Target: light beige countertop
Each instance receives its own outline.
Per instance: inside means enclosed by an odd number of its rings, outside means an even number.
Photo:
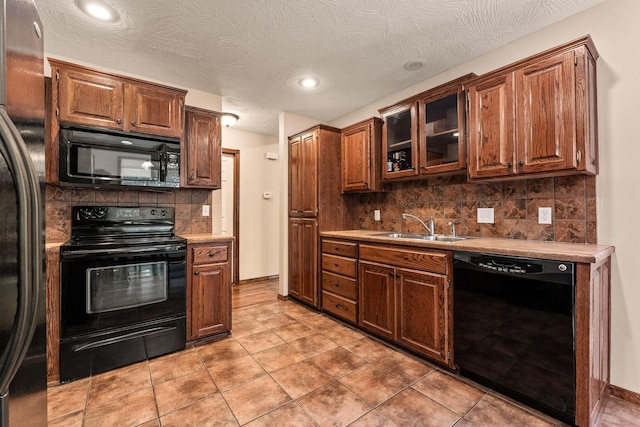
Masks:
[[[187,243],[203,243],[221,241],[231,241],[235,240],[235,237],[227,235],[215,235],[204,233],[199,234],[183,234],[178,237],[181,237],[187,239]]]
[[[373,243],[383,243],[434,249],[477,252],[505,255],[588,263],[596,263],[610,256],[614,251],[614,246],[587,244],[524,240],[492,238],[470,238],[454,242],[432,241],[407,238],[395,238],[380,236],[386,231],[360,230],[348,230],[346,231],[328,231],[320,233],[321,237],[329,237],[347,239]]]

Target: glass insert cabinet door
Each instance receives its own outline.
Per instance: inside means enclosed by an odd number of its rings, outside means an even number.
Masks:
[[[466,167],[465,157],[466,153],[466,147],[464,141],[464,97],[462,91],[457,91],[438,98],[431,97],[423,99],[420,104],[420,141],[419,145],[420,155],[420,174],[426,174],[460,170]]]
[[[168,286],[168,267],[166,261],[153,262],[93,268],[87,269],[87,287],[86,310],[88,314],[105,312],[147,305],[167,300]]]
[[[381,111],[382,117],[384,122],[383,127],[383,136],[382,140],[384,164],[383,167],[383,177],[388,179],[412,176],[417,175],[418,168],[417,167],[418,160],[417,149],[417,103],[412,101],[389,108]]]

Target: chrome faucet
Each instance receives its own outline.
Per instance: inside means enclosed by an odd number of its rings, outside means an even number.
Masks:
[[[411,214],[406,213],[402,213],[402,219],[405,220],[409,217],[413,218],[419,222],[428,231],[429,235],[433,236],[435,233],[435,228],[434,221],[433,217],[430,217],[429,221],[429,225],[425,224],[425,222],[416,216]]]

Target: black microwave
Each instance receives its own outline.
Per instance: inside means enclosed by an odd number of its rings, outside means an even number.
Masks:
[[[138,186],[154,188],[178,188],[180,183],[180,139],[147,136],[105,131],[89,128],[62,127],[59,134],[59,179],[61,184],[85,186]]]

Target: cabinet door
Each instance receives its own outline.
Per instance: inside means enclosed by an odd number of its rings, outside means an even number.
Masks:
[[[302,215],[306,217],[313,217],[317,216],[318,210],[318,194],[317,181],[318,177],[317,156],[318,136],[316,132],[301,136],[301,174],[299,177],[298,185],[300,186],[300,196]]]
[[[380,119],[374,118],[343,130],[341,136],[341,166],[342,192],[349,192],[379,191],[381,164],[379,159],[380,155],[380,133],[381,123]]]
[[[517,99],[516,115],[517,155],[517,173],[533,173],[576,168],[576,130],[574,53],[572,51],[551,57],[515,71],[515,79]]]
[[[395,291],[394,293],[396,269],[392,267],[360,260],[359,269],[359,323],[361,327],[381,336],[391,339],[395,339]]]
[[[383,171],[383,177],[387,179],[402,178],[416,176],[418,172],[418,164],[417,145],[418,133],[417,110],[417,103],[412,101],[405,104],[401,104],[383,112],[382,151],[387,166]]]
[[[443,363],[450,364],[448,357],[450,338],[448,332],[449,325],[448,312],[449,300],[446,288],[446,276],[415,271],[400,269],[397,284],[397,341],[403,345],[419,352],[430,358]]]
[[[229,263],[223,263],[198,266],[194,266],[192,272],[192,293],[191,297],[192,305],[192,339],[229,331],[231,326],[231,275]]]
[[[180,138],[182,125],[182,112],[184,99],[181,95],[165,90],[148,86],[129,84],[127,87],[128,109],[127,113],[128,121],[125,126],[126,130],[143,133],[167,136]]]
[[[435,94],[423,99],[420,103],[419,113],[420,131],[420,138],[418,146],[420,157],[420,175],[428,175],[466,169],[466,159],[464,97],[462,90],[447,93]]]
[[[289,216],[302,216],[302,185],[299,183],[302,176],[302,154],[301,137],[297,136],[289,140]]]
[[[219,189],[221,182],[221,139],[220,118],[212,112],[207,112],[186,108],[186,138],[185,142],[186,148],[186,174],[185,187],[215,189]]]
[[[318,251],[317,228],[315,219],[291,219],[289,223],[289,294],[295,298],[315,307],[318,307],[318,286],[317,269],[318,261],[317,257]]]
[[[124,117],[124,83],[119,79],[87,71],[71,70],[60,68],[58,74],[58,97],[59,113],[58,120],[62,122],[116,129],[123,129]]]
[[[512,174],[514,170],[515,143],[514,122],[515,117],[513,73],[507,73],[469,87],[468,91],[469,103],[469,132],[468,136],[469,148],[469,178],[481,178],[507,176]]]

